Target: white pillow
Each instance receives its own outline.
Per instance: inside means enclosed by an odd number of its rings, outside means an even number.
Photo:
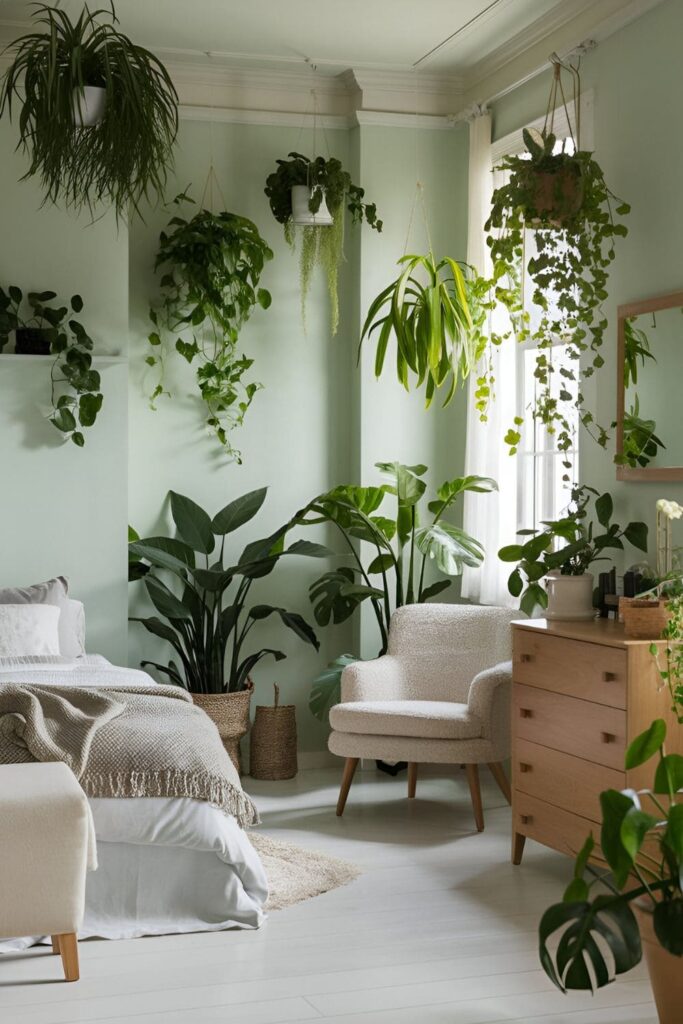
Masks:
[[[60,652],[58,626],[60,614],[60,608],[49,604],[0,604],[0,657],[16,657],[42,655],[58,655]]]
[[[14,604],[49,605],[56,606],[61,612],[59,619],[59,639],[60,649],[56,653],[71,659],[79,656],[85,653],[85,633],[84,610],[82,604],[71,600],[68,596],[68,580],[61,576],[45,582],[25,587],[0,588],[0,605]]]
[[[85,612],[83,603],[67,597],[66,603],[61,612],[59,622],[60,654],[69,659],[77,658],[85,654]]]

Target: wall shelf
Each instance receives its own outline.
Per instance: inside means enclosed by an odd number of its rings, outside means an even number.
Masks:
[[[30,361],[42,363],[52,363],[56,357],[52,355],[39,355],[8,353],[0,353],[0,368],[4,362],[21,362]],[[123,364],[128,362],[127,357],[121,355],[109,356],[101,355],[103,356],[93,355],[92,360],[93,366],[104,366]]]

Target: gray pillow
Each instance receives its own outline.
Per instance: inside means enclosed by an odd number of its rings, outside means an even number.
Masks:
[[[0,604],[46,604],[58,607],[60,611],[58,627],[60,650],[61,655],[74,656],[74,640],[68,614],[66,611],[68,599],[68,581],[61,576],[54,579],[27,587],[5,588],[0,589]]]

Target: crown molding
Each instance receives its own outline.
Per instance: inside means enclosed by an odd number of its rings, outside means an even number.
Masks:
[[[255,109],[232,108],[221,106],[205,106],[180,104],[179,109],[180,120],[188,120],[215,123],[222,123],[301,128],[314,128],[315,124],[313,115],[294,112],[284,112]],[[346,131],[357,123],[354,114],[333,115],[325,114],[324,119],[325,131],[342,130]],[[321,119],[317,116],[317,128],[321,127]]]
[[[353,123],[361,127],[372,126],[383,126],[425,130],[452,130],[455,124],[451,115],[441,115],[394,112],[379,110],[363,110],[355,110],[353,117]]]

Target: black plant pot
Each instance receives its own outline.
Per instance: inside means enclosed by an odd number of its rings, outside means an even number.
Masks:
[[[46,330],[39,328],[18,328],[15,333],[15,351],[17,354],[32,355],[49,355],[51,351],[50,341]]]

